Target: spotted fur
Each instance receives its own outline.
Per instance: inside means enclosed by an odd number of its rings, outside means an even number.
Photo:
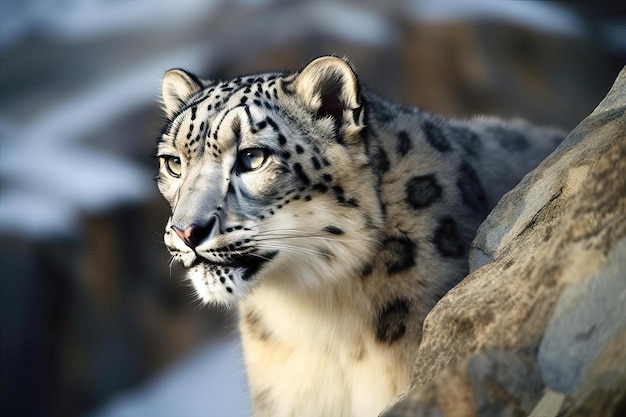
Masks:
[[[348,63],[338,58],[320,57],[295,74],[272,73],[240,77],[224,81],[204,81],[182,70],[168,71],[163,80],[163,102],[168,121],[157,147],[160,161],[159,188],[173,209],[165,230],[165,242],[174,259],[189,268],[188,276],[204,303],[239,307],[240,327],[254,413],[258,416],[373,416],[406,387],[420,338],[423,319],[439,298],[466,274],[468,249],[476,228],[499,198],[554,148],[563,136],[554,131],[535,128],[522,122],[492,119],[446,120],[412,107],[389,103],[366,89]]]

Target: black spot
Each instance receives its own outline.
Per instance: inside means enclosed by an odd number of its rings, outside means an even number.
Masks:
[[[270,117],[266,117],[266,120],[269,125],[270,125],[273,130],[278,130],[278,126],[276,122],[271,118]]]
[[[405,130],[398,132],[396,137],[397,141],[396,148],[397,153],[401,156],[405,156],[409,152],[412,147],[411,139]]]
[[[409,309],[410,301],[404,298],[396,298],[387,303],[377,315],[375,319],[376,331],[376,339],[380,342],[390,345],[402,338],[406,331],[406,324],[409,314]]]
[[[334,185],[336,186],[332,186],[333,191],[337,194],[341,194],[340,195],[344,193],[344,191],[342,187],[338,185]]]
[[[387,237],[382,243],[382,255],[386,265],[389,274],[396,274],[410,269],[416,264],[417,250],[417,245],[410,239],[406,236],[398,236],[396,237]]]
[[[448,140],[443,133],[441,129],[430,120],[424,120],[422,123],[422,128],[426,139],[429,144],[434,148],[440,152],[447,152],[452,149]]]
[[[433,242],[440,253],[444,257],[451,257],[456,258],[460,257],[466,252],[458,230],[457,224],[453,218],[449,216],[445,216],[439,220],[437,227],[435,230],[433,238]]]
[[[271,252],[262,255],[264,256],[244,256],[242,264],[244,271],[242,275],[242,279],[246,281],[250,280],[262,267],[264,264],[274,258],[278,252]],[[250,239],[246,239],[246,243],[248,243]]]
[[[372,155],[371,161],[374,171],[380,174],[383,174],[388,171],[390,167],[390,163],[387,154],[381,146],[376,153]]]
[[[412,177],[405,185],[405,198],[408,206],[416,210],[423,209],[432,205],[442,197],[442,188],[438,183],[434,175],[428,174],[429,175],[417,176]]]
[[[366,264],[362,266],[360,270],[361,276],[362,277],[364,278],[367,277],[372,274],[373,270],[373,264],[369,263],[366,263]]]
[[[262,121],[257,124],[257,128],[260,130],[262,130],[267,126],[267,122],[266,121]]]
[[[360,117],[360,115],[362,111],[362,107],[358,107],[354,109],[353,110],[353,120],[356,122],[358,122]]]
[[[300,179],[305,185],[309,185],[310,181],[308,177],[304,171],[300,163],[294,163],[293,167],[297,175]]]
[[[233,291],[231,287],[226,287],[226,290],[230,293],[234,292]]]
[[[318,247],[314,250],[319,254],[317,255],[325,261],[331,261],[334,257],[333,253],[331,252],[327,249],[323,247]]]
[[[285,145],[286,143],[286,139],[284,135],[280,134],[278,136],[278,141],[280,145]]]
[[[247,329],[254,337],[260,340],[265,341],[269,339],[271,334],[263,322],[260,316],[255,310],[250,310],[245,313],[244,319]]]
[[[281,154],[284,159],[290,159],[291,155],[290,152],[286,151],[283,151],[285,152],[281,152],[283,153]]]
[[[305,151],[304,150],[301,145],[297,144],[295,147],[296,153],[301,154]]]
[[[382,103],[378,101],[372,101],[368,103],[368,107],[371,109],[370,115],[371,113],[376,119],[382,123],[387,123],[395,119],[397,115],[393,112],[387,106]]]
[[[318,160],[314,155],[311,159],[313,166],[315,170],[319,170],[321,167],[321,166]]]
[[[487,198],[476,171],[465,161],[460,164],[457,183],[463,202],[477,214],[486,215],[489,208]]]
[[[509,152],[522,152],[526,150],[529,146],[527,139],[520,133],[515,131],[509,130],[502,128],[494,129],[497,136],[498,141],[503,148]]]
[[[330,225],[325,227],[324,228],[323,230],[329,233],[336,235],[340,235],[344,234],[344,231],[339,228],[335,226]]]
[[[330,174],[324,173],[322,177],[323,177],[324,181],[328,182],[332,182],[332,176]]]
[[[449,131],[449,136],[454,142],[460,146],[464,153],[470,156],[475,156],[479,155],[482,150],[483,145],[478,135],[474,132],[468,129],[463,128],[459,127],[448,126]]]
[[[321,183],[317,183],[312,186],[313,190],[323,193],[327,192],[328,191],[328,187],[325,184]]]

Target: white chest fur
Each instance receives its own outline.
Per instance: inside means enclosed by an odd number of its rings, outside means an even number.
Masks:
[[[255,415],[260,416],[375,416],[409,381],[408,371],[388,349],[378,343],[365,325],[363,318],[371,315],[357,313],[363,309],[329,304],[325,310],[315,306],[317,313],[313,315],[310,309],[314,307],[306,300],[285,299],[285,295],[262,289],[241,306],[241,328],[243,348]]]

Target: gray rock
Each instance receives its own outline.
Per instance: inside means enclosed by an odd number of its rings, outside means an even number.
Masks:
[[[582,283],[565,288],[560,297],[539,349],[538,359],[544,381],[550,388],[563,393],[571,393],[580,381],[581,377],[600,350],[626,330],[626,239],[622,239],[611,251],[605,263]]]
[[[626,410],[626,267],[626,74],[625,67],[607,96],[600,104],[537,169],[527,175],[514,190],[506,194],[479,229],[470,257],[471,274],[439,302],[426,318],[410,391],[386,412],[388,416],[492,416],[529,415],[546,385],[567,395],[560,416],[617,415]],[[463,404],[463,413],[447,404]],[[511,373],[503,378],[499,363]],[[496,385],[499,395],[488,394]]]
[[[444,370],[429,384],[414,391],[408,399],[398,403],[385,414],[386,417],[401,417],[405,416],[426,417],[459,416],[468,417],[491,417],[518,416],[534,405],[535,398],[541,394],[541,376],[537,365],[531,356],[501,351],[489,351],[475,355]]]

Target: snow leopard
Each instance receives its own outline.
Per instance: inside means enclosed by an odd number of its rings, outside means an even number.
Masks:
[[[426,315],[440,298],[468,274],[468,253],[474,233],[498,200],[557,146],[564,136],[559,130],[536,127],[523,121],[484,117],[461,119],[444,118],[412,106],[387,101],[366,86],[346,59],[328,55],[314,60],[299,71],[253,74],[225,80],[204,80],[181,68],[167,71],[162,82],[162,102],[167,121],[158,142],[159,173],[157,179],[159,190],[172,208],[163,239],[174,261],[181,262],[199,298],[206,304],[233,307],[237,312],[253,415],[258,416],[375,416],[408,386]]]

